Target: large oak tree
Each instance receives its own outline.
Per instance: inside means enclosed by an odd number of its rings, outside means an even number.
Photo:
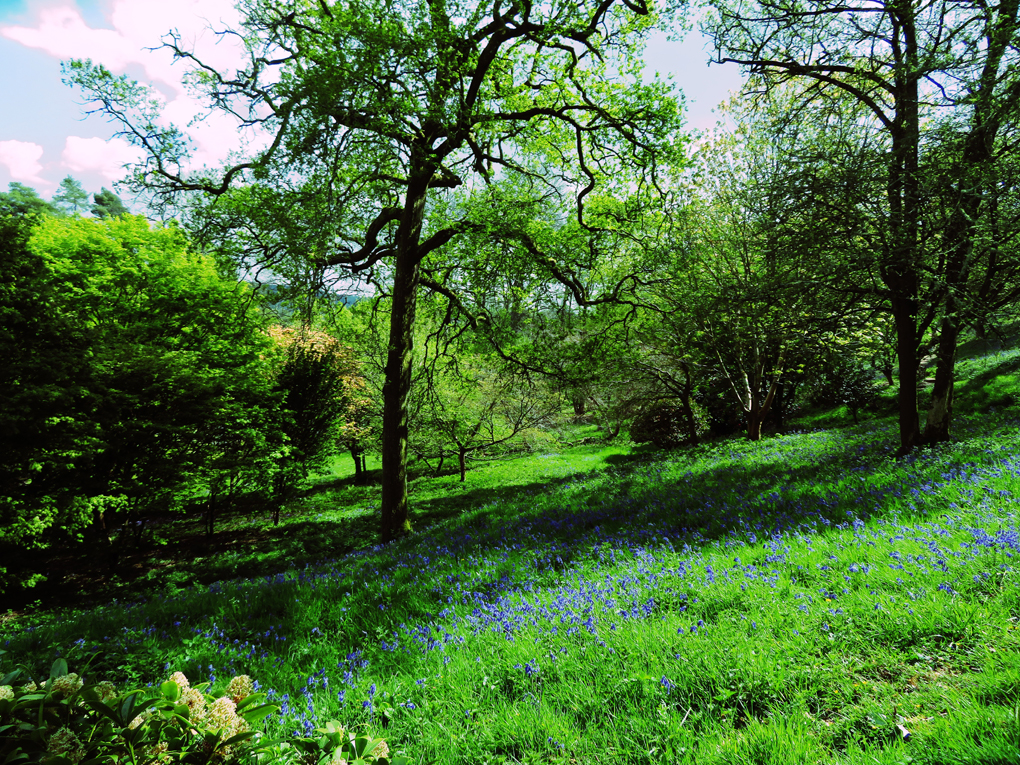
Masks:
[[[680,109],[669,89],[660,83],[643,84],[639,75],[641,38],[657,18],[648,0],[245,0],[243,27],[220,32],[244,46],[247,64],[226,72],[207,64],[171,32],[165,44],[192,67],[189,80],[214,109],[231,115],[265,143],[239,148],[234,162],[217,170],[187,172],[188,144],[182,132],[159,123],[160,105],[145,88],[84,61],[72,63],[69,75],[147,156],[134,175],[135,185],[170,203],[184,193],[210,231],[232,231],[235,250],[278,272],[300,273],[319,283],[331,269],[366,278],[389,296],[390,324],[384,391],[382,534],[385,541],[410,531],[406,486],[407,406],[417,294],[422,286],[435,290],[463,309],[451,243],[465,233],[508,240],[581,302],[607,301],[620,293],[621,280],[592,295],[570,264],[591,265],[549,252],[544,242],[566,241],[549,233],[570,224],[583,234],[574,240],[588,253],[606,253],[613,242],[604,232],[627,224],[617,216],[592,216],[587,202],[599,194],[646,199],[655,195],[657,158],[676,144]]]

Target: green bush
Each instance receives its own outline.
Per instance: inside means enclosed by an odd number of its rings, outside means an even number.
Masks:
[[[176,226],[154,227],[139,215],[104,219],[41,217],[30,225],[0,219],[0,387],[5,391],[0,404],[0,593],[43,581],[35,551],[58,545],[87,545],[114,566],[129,544],[138,544],[148,520],[159,513],[184,510],[193,496],[208,496],[208,526],[211,532],[215,510],[248,493],[269,497],[274,466],[287,452],[286,436],[276,416],[282,397],[273,390],[274,351],[249,287],[221,274],[214,258],[195,249]]]
[[[119,692],[110,681],[88,684],[76,674],[68,672],[67,662],[59,658],[52,666],[49,679],[37,685],[19,669],[0,678],[0,764],[7,765],[18,763],[49,765],[112,765],[119,762],[134,765],[215,765],[240,762],[295,762],[327,765],[403,765],[408,761],[403,757],[390,758],[386,741],[345,731],[335,720],[318,730],[316,739],[268,739],[258,730],[265,719],[280,708],[266,702],[265,694],[254,692],[254,682],[247,676],[235,677],[219,697],[206,693],[208,683],[194,686],[178,671],[155,689],[142,689]]]
[[[651,443],[660,448],[676,448],[683,445],[695,443],[697,438],[705,434],[707,427],[704,414],[693,400],[691,406],[694,413],[696,431],[695,438],[692,437],[687,419],[681,406],[666,402],[659,402],[648,407],[638,414],[632,423],[630,429],[631,440],[637,443]]]

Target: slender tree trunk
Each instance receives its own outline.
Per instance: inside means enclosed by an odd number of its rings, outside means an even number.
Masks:
[[[949,441],[955,377],[955,363],[959,329],[956,317],[950,312],[942,321],[937,352],[937,366],[934,386],[924,434],[924,443],[929,444]],[[947,311],[955,309],[955,303],[950,296],[947,300]]]
[[[697,430],[697,424],[691,401],[693,390],[692,378],[689,365],[683,362],[682,369],[685,376],[685,384],[680,398],[681,402],[681,408],[687,423],[688,435],[688,440],[691,445],[696,445],[699,441]]]
[[[409,183],[404,209],[397,232],[391,307],[389,342],[383,389],[382,485],[381,508],[381,536],[384,543],[411,532],[407,487],[408,394],[411,386],[413,341],[417,293],[420,278],[418,249],[429,178],[423,178],[420,171]],[[423,151],[416,146],[411,153]]]
[[[365,478],[365,467],[364,452],[362,448],[358,446],[351,446],[350,451],[354,464],[355,471],[354,478],[356,484],[361,484]]]
[[[460,478],[460,482],[466,482],[466,451],[463,449],[459,449],[458,453],[459,461]]]
[[[778,376],[774,379],[764,400],[759,406],[757,403],[757,397],[753,398],[751,411],[748,414],[748,423],[747,436],[749,441],[758,441],[761,437],[761,428],[764,421],[770,410],[779,385]]]
[[[216,502],[216,497],[215,493],[211,493],[207,503],[207,525],[206,534],[208,538],[212,538],[214,531],[214,526]]]
[[[919,120],[918,49],[913,0],[893,0],[889,7],[893,24],[894,81],[896,112],[890,135],[892,140],[887,191],[890,217],[891,245],[881,264],[882,279],[891,290],[891,305],[896,330],[899,389],[898,400],[900,441],[899,456],[909,453],[920,441],[917,394],[917,353],[919,341],[917,324],[920,262],[919,235],[920,208],[919,161],[920,124]]]
[[[775,373],[764,400],[759,399],[759,392],[765,376],[765,367],[759,355],[752,384],[745,374],[745,378],[748,382],[747,391],[748,398],[747,415],[747,438],[751,441],[758,441],[761,437],[761,427],[771,408],[780,385],[785,352],[781,352],[778,358]]]
[[[901,456],[907,454],[918,444],[920,437],[918,411],[917,386],[917,371],[918,367],[917,350],[916,300],[903,299],[894,297],[892,302],[897,334],[897,349],[899,388],[898,399],[898,418],[901,444],[897,454]]]

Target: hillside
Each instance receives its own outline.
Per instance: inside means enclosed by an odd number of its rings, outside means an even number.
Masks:
[[[1016,350],[961,363],[968,376],[959,383],[957,442],[894,461],[895,429],[882,410],[851,428],[838,413],[815,413],[804,425],[830,424],[753,443],[732,439],[668,454],[626,447],[580,447],[477,469],[464,487],[451,477],[419,479],[414,486],[419,533],[398,545],[371,547],[373,489],[327,480],[293,507],[279,530],[257,529],[194,560],[150,567],[131,587],[151,589],[149,598],[74,610],[45,610],[10,618],[4,626],[4,670],[17,662],[41,669],[58,653],[93,676],[140,684],[162,681],[174,670],[217,687],[241,672],[256,678],[283,710],[268,721],[272,732],[307,732],[330,718],[381,736],[419,763],[611,762],[772,763],[847,762],[1014,763],[1020,756],[1020,605],[1015,559],[1020,552],[1020,415]]]

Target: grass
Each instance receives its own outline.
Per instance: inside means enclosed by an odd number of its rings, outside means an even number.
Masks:
[[[26,616],[4,627],[4,660],[42,669],[59,649],[73,667],[90,661],[90,673],[143,683],[159,681],[175,669],[218,686],[242,671],[254,676],[283,707],[271,730],[301,733],[332,717],[375,732],[420,763],[1016,763],[1020,757],[1020,595],[1015,576],[1020,547],[1020,437],[1015,360],[1009,353],[972,363],[960,388],[955,443],[895,461],[893,421],[877,416],[857,426],[789,434],[752,444],[734,439],[666,455],[620,446],[582,446],[477,468],[462,485],[451,475],[414,481],[417,536],[386,547],[373,547],[375,488],[353,486],[342,474],[320,482],[291,512],[274,537],[235,553],[229,566],[217,555],[181,570],[181,584],[138,601]],[[205,562],[223,581],[187,585]]]

